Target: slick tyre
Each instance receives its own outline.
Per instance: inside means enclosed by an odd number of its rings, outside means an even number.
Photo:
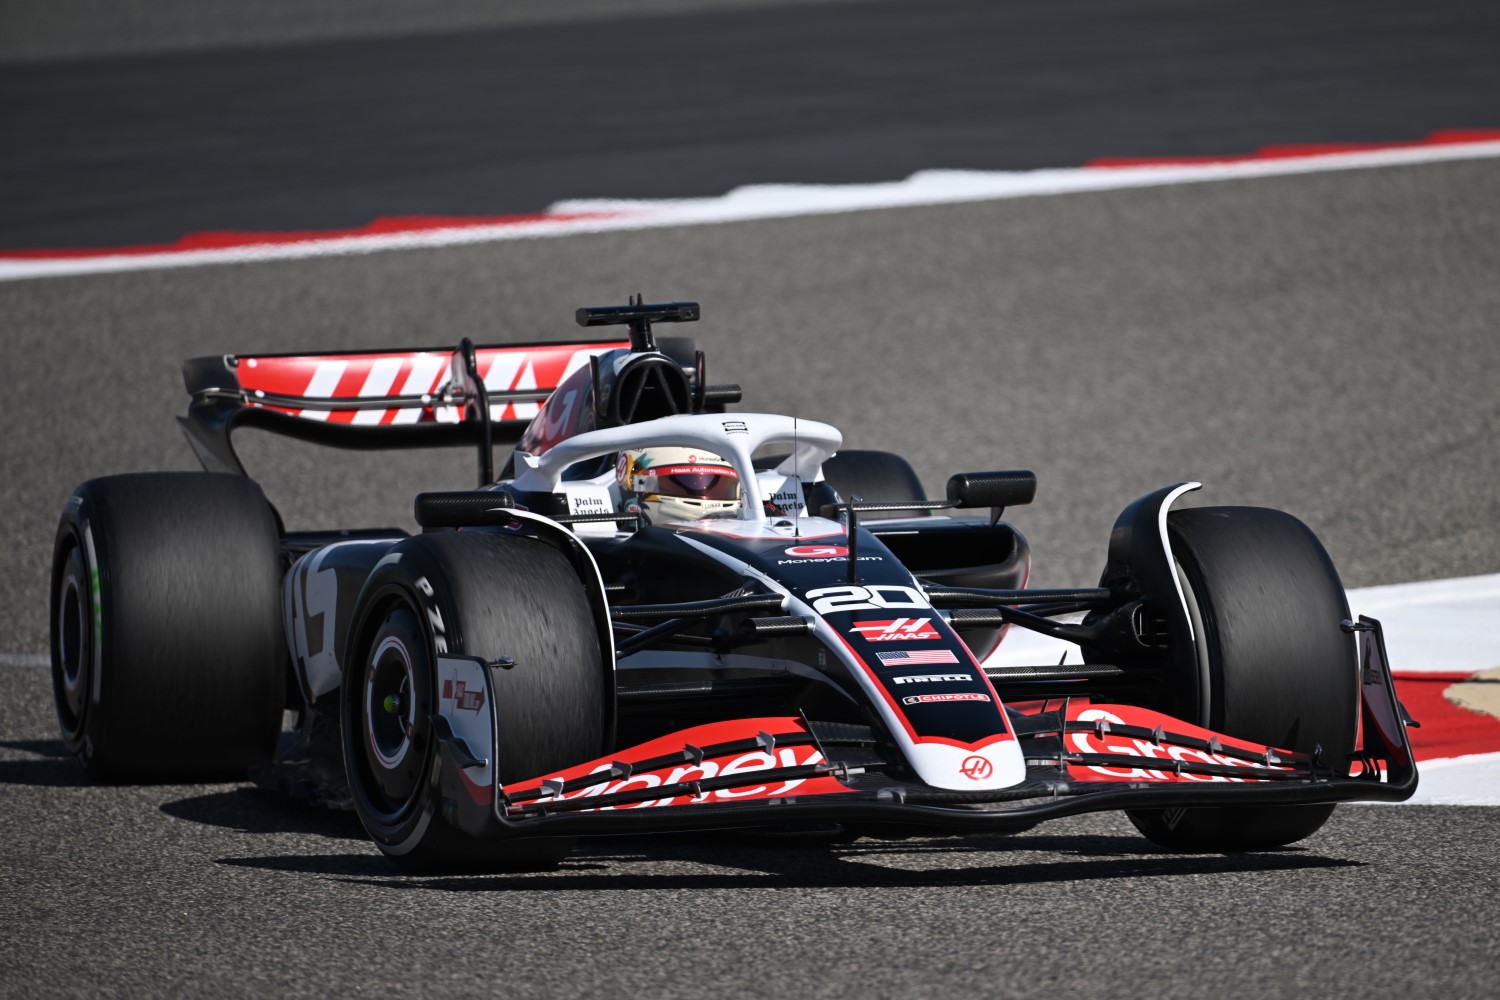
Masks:
[[[824,476],[846,503],[856,496],[869,501],[923,501],[927,498],[920,480],[906,459],[893,453],[864,450],[845,450],[839,452],[823,464]],[[881,511],[865,517],[898,518],[930,515],[930,511],[920,509]]]
[[[440,815],[440,753],[431,719],[438,708],[435,687],[438,654],[512,660],[514,667],[493,672],[497,741],[494,756],[502,785],[585,761],[604,753],[611,715],[606,705],[607,686],[599,639],[584,587],[568,558],[544,541],[483,531],[427,533],[399,543],[367,582],[359,598],[341,692],[341,724],[346,770],[354,803],[365,829],[384,853],[401,866],[424,871],[515,871],[554,867],[572,848],[573,838],[482,840],[466,835]]]
[[[1315,534],[1297,519],[1280,511],[1245,507],[1212,507],[1173,512],[1168,516],[1168,530],[1195,636],[1198,677],[1207,694],[1197,711],[1179,713],[1215,731],[1275,747],[1308,753],[1320,748],[1322,761],[1343,768],[1354,748],[1359,701],[1355,642],[1339,625],[1350,613],[1337,572]],[[1182,851],[1243,851],[1275,848],[1306,838],[1321,828],[1333,812],[1333,805],[1133,810],[1126,813],[1140,832],[1157,844]]]
[[[280,730],[286,683],[287,655],[281,621],[280,585],[283,571],[276,517],[257,484],[237,476],[196,473],[145,473],[95,479],[80,486],[67,503],[55,538],[51,595],[51,659],[54,699],[63,742],[98,779],[143,781],[243,779],[248,769],[270,759]]]

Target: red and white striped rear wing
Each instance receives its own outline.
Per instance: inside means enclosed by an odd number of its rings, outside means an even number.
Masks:
[[[483,447],[487,442],[515,444],[553,390],[572,372],[588,365],[590,357],[631,345],[625,338],[568,342],[472,345],[466,341],[457,349],[416,349],[304,354],[221,355],[189,359],[183,363],[184,380],[192,399],[188,415],[178,419],[202,464],[209,471],[246,474],[229,440],[234,429],[250,426],[329,446],[354,449],[377,449],[455,446]]]

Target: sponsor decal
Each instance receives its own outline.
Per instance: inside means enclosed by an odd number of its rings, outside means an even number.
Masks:
[[[748,425],[742,421],[722,421],[721,424],[725,434],[749,434]]]
[[[1265,765],[1210,751],[1170,744],[1158,744],[1150,740],[1118,736],[1104,729],[1094,732],[1071,732],[1067,734],[1068,749],[1079,753],[1123,755],[1142,758],[1142,767],[1069,764],[1069,771],[1080,777],[1100,776],[1114,780],[1130,780],[1234,783],[1258,780],[1252,773],[1243,778],[1218,775],[1176,773],[1172,767],[1177,761],[1202,763],[1237,768],[1265,770]],[[1218,739],[1244,749],[1255,749],[1255,745],[1216,734],[1146,710],[1119,708],[1116,712],[1092,707],[1078,713],[1077,721],[1112,724],[1155,725],[1166,724],[1187,735]],[[1159,762],[1165,769],[1152,769],[1148,763]]]
[[[989,759],[980,755],[971,755],[965,759],[960,767],[960,773],[971,780],[980,781],[988,779],[993,774],[993,765]]]
[[[338,579],[335,569],[321,566],[330,549],[324,548],[298,561],[293,582],[293,613],[295,653],[307,688],[314,697],[336,690],[341,682],[341,670],[335,656],[335,636],[337,625]],[[316,630],[309,626],[313,618],[321,618],[321,628]],[[320,648],[314,653],[311,642],[316,636],[321,638]]]
[[[906,684],[955,682],[968,682],[973,680],[973,676],[966,674],[923,674],[919,675],[905,675],[892,678],[893,683],[898,685]]]
[[[731,468],[727,466],[714,464],[699,464],[696,455],[689,455],[689,464],[652,468],[652,472],[659,476],[684,475],[705,475],[724,476],[737,479],[737,473]]]
[[[958,664],[959,660],[953,652],[945,649],[936,650],[913,650],[881,651],[876,654],[881,665]]]
[[[844,558],[848,557],[848,548],[837,545],[799,545],[790,547],[784,550],[785,555],[805,560],[818,560]]]
[[[485,696],[482,688],[478,690],[466,690],[466,682],[461,680],[444,679],[442,697],[444,701],[455,701],[455,707],[460,710],[478,712],[483,705]]]
[[[891,584],[866,586],[847,585],[819,588],[807,592],[807,598],[813,601],[814,610],[821,615],[839,612],[898,609],[930,609],[924,596],[911,587]]]
[[[446,654],[448,650],[445,625],[440,611],[435,604],[427,604],[423,601],[429,624],[432,629],[434,650],[440,654]],[[424,597],[431,599],[435,598],[435,591],[427,577],[423,576],[415,580],[415,586]]]
[[[768,514],[779,515],[787,515],[796,514],[804,509],[805,504],[800,491],[794,490],[775,491],[765,503]]]
[[[672,769],[638,774],[612,781],[612,764],[601,764],[596,770],[605,780],[573,793],[563,794],[562,799],[585,799],[599,796],[754,772],[776,768],[788,768],[821,763],[824,759],[813,745],[778,748],[775,757],[763,751],[755,751],[730,758],[706,759],[700,764],[683,764]],[[804,777],[779,781],[705,791],[698,795],[684,794],[599,808],[606,810],[661,807],[745,798],[769,798],[786,794],[807,782]]]
[[[953,702],[987,702],[991,700],[987,694],[972,692],[957,692],[955,693],[942,693],[907,696],[902,699],[902,703],[906,705]]]
[[[814,564],[826,562],[822,559],[791,558],[778,560],[777,565],[781,566]],[[859,556],[856,561],[861,562],[868,562],[883,561],[883,557],[879,556]]]
[[[940,638],[939,634],[931,625],[931,618],[899,618],[890,620],[854,622],[849,631],[853,633],[859,633],[866,641],[875,642],[902,640],[932,640]]]

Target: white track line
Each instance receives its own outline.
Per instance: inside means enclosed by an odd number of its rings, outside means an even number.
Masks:
[[[1478,806],[1500,806],[1500,753],[1488,753],[1419,762],[1419,784],[1414,796],[1401,804],[1417,805]]]
[[[1381,621],[1392,669],[1399,671],[1479,671],[1500,665],[1500,574],[1366,588],[1349,591],[1351,611]]]
[[[20,259],[0,257],[0,280],[322,257],[527,239],[552,238],[588,233],[659,228],[1076,193],[1500,157],[1500,141],[1484,141],[1217,163],[1128,167],[1083,167],[1015,172],[925,170],[899,182],[862,185],[767,185],[744,187],[719,197],[655,201],[570,201],[554,204],[548,213],[562,215],[583,212],[610,213],[602,218],[542,220],[407,232],[314,239],[303,242],[250,245],[218,249],[77,258]]]

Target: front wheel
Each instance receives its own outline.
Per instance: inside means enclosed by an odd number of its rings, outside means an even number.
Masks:
[[[1168,531],[1194,634],[1196,682],[1180,687],[1202,693],[1195,705],[1178,705],[1176,715],[1219,733],[1305,754],[1320,749],[1323,762],[1345,768],[1356,738],[1359,697],[1355,642],[1339,625],[1349,617],[1346,595],[1330,558],[1311,530],[1291,515],[1260,507],[1207,507],[1174,512],[1168,515]],[[1276,848],[1311,836],[1331,817],[1334,805],[1130,810],[1126,815],[1147,838],[1167,848],[1188,851],[1238,851]]]
[[[502,785],[579,763],[604,753],[610,718],[600,646],[585,588],[565,555],[544,541],[481,531],[422,534],[396,545],[367,583],[359,599],[341,692],[341,725],[346,769],[356,810],[371,839],[394,861],[410,868],[473,871],[527,870],[555,866],[572,848],[573,838],[485,841],[466,836],[438,813],[439,752],[432,717],[437,710],[435,690],[438,654],[512,660],[515,666],[495,672],[496,764]]]

